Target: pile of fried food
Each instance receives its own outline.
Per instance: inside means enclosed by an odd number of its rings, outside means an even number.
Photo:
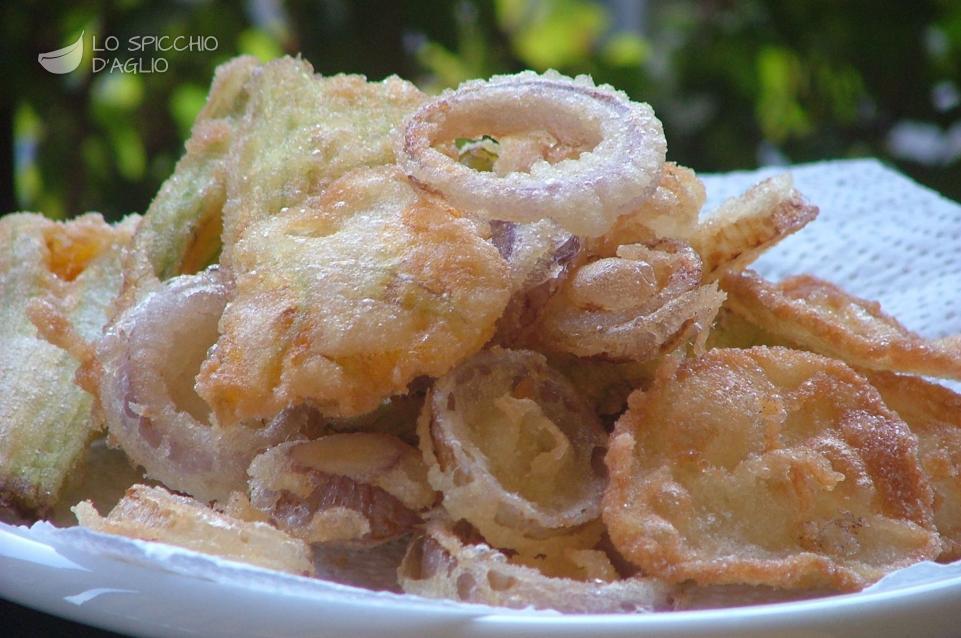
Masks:
[[[357,76],[317,77],[306,62],[288,57],[264,64],[240,57],[220,67],[180,162],[145,214],[110,226],[94,213],[60,224],[31,213],[0,217],[0,392],[0,508],[7,521],[66,520],[68,507],[86,528],[182,546],[293,573],[459,601],[577,612],[641,612],[793,599],[862,589],[893,570],[921,561],[961,559],[961,397],[924,377],[961,379],[961,339],[925,340],[868,302],[809,275],[772,283],[746,268],[760,254],[817,217],[786,176],[765,180],[703,219],[704,188],[692,171],[665,161],[665,135],[651,108],[587,78],[528,72],[468,83],[433,98],[397,77],[374,83]]]

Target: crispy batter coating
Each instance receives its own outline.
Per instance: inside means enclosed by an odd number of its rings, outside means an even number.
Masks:
[[[557,292],[565,279],[580,259],[582,240],[568,232],[551,220],[547,219],[527,224],[495,221],[490,223],[492,242],[508,264],[511,289],[511,300],[498,322],[495,340],[501,345],[508,346],[521,342],[529,329],[533,326],[542,314],[548,302]]]
[[[604,479],[599,460],[605,448],[607,436],[594,413],[565,378],[547,365],[543,356],[530,351],[493,349],[469,359],[435,383],[422,412],[418,431],[421,449],[430,469],[428,475],[432,486],[444,494],[443,506],[454,519],[465,519],[475,526],[492,545],[532,554],[557,554],[568,548],[592,548],[602,531],[596,523]]]
[[[704,262],[705,279],[709,281],[717,280],[726,273],[739,272],[745,268],[765,251],[786,237],[796,232],[815,219],[818,213],[818,208],[807,203],[793,187],[793,180],[788,173],[761,181],[741,195],[724,202],[719,209],[697,228],[690,241]]]
[[[250,467],[250,501],[253,507],[267,514],[272,522],[289,533],[310,543],[341,542],[349,541],[356,545],[377,544],[408,532],[421,520],[418,513],[430,508],[436,502],[436,494],[427,482],[427,470],[417,449],[388,434],[359,432],[325,436],[315,440],[284,443],[274,447],[255,458]]]
[[[658,186],[653,195],[636,210],[621,216],[615,223],[612,229],[600,237],[589,240],[588,251],[593,255],[604,257],[616,256],[619,245],[648,243],[658,239],[672,239],[689,241],[697,227],[699,214],[706,199],[705,187],[692,170],[668,161],[663,168]]]
[[[582,265],[571,273],[559,291],[548,303],[539,321],[530,332],[528,344],[536,349],[585,357],[599,356],[616,361],[648,361],[674,349],[693,338],[705,336],[725,296],[713,284],[701,285],[702,271],[700,259],[689,245],[675,240],[659,240],[650,244],[631,244],[619,246],[616,257],[599,258]]]
[[[836,285],[809,275],[791,277],[778,284],[768,282],[751,270],[740,274],[729,274],[722,278],[721,285],[728,296],[726,304],[730,309],[777,338],[808,350],[839,359],[858,367],[957,379],[961,379],[961,342],[928,340],[907,329],[894,318],[884,313],[879,303],[862,299],[849,294]]]
[[[645,387],[652,381],[656,370],[661,362],[657,359],[646,362],[627,361],[623,362],[610,361],[600,358],[581,358],[566,354],[550,354],[548,358],[549,365],[564,374],[577,389],[579,393],[591,406],[594,412],[602,418],[616,416],[623,412],[627,405],[627,399],[634,390]]]
[[[647,573],[676,583],[764,585],[789,589],[830,588],[855,591],[890,571],[938,555],[941,546],[933,523],[931,488],[918,460],[918,441],[901,419],[884,404],[874,387],[841,362],[786,348],[755,347],[748,350],[717,349],[678,365],[663,367],[650,390],[632,395],[628,412],[617,423],[606,460],[611,478],[604,500],[604,519],[615,547]]]
[[[394,161],[390,131],[400,125],[406,115],[423,102],[426,96],[411,83],[393,76],[381,82],[369,82],[361,75],[318,76],[304,59],[285,57],[265,64],[255,71],[243,88],[248,96],[227,165],[227,190],[223,213],[224,266],[233,266],[233,248],[256,223],[287,212],[311,208],[311,199],[319,195],[336,179],[355,168],[388,164]]]
[[[934,521],[941,536],[942,550],[939,560],[945,562],[961,559],[961,396],[942,386],[917,377],[881,372],[867,372],[866,376],[879,392],[887,405],[898,413],[918,438],[920,459],[934,491]]]
[[[106,517],[102,517],[88,500],[80,502],[73,509],[80,524],[96,531],[151,541],[157,541],[237,561],[304,576],[312,576],[314,572],[309,549],[304,543],[265,523],[243,521],[216,511],[193,499],[173,494],[160,487],[134,485]]]
[[[194,390],[194,377],[218,335],[218,323],[230,293],[230,280],[220,268],[212,267],[198,274],[177,276],[159,284],[138,303],[117,316],[99,342],[96,353],[101,372],[96,383],[100,407],[108,427],[110,443],[122,448],[132,461],[144,468],[146,476],[203,501],[220,500],[246,487],[246,470],[257,453],[310,429],[313,413],[302,407],[281,411],[268,420],[248,422],[224,428],[210,418],[210,410]]]
[[[20,213],[0,218],[0,397],[0,510],[6,511],[5,518],[33,518],[44,514],[54,505],[68,475],[74,470],[99,423],[91,414],[92,398],[73,383],[79,357],[87,353],[106,319],[107,310],[121,284],[120,255],[130,239],[138,219],[134,216],[115,228],[105,223],[99,214],[87,214],[66,223],[57,223],[36,214]]]
[[[245,56],[233,59],[217,68],[205,105],[195,120],[182,157],[151,203],[138,230],[126,263],[125,296],[120,309],[132,305],[144,294],[141,289],[158,279],[165,280],[180,274],[193,274],[217,259],[221,246],[222,209],[226,199],[227,163],[249,95],[246,86],[249,80],[261,67],[255,58]]]
[[[602,579],[587,581],[548,576],[533,568],[513,563],[502,553],[482,543],[468,543],[461,539],[447,521],[435,520],[429,522],[424,533],[413,539],[397,574],[404,592],[432,598],[446,598],[460,601],[518,608],[552,609],[572,613],[640,613],[669,608],[671,587],[657,579],[639,577],[608,581]]]
[[[374,410],[389,395],[405,392],[409,383],[421,375],[439,376],[488,341],[509,297],[507,267],[494,246],[477,236],[472,224],[438,202],[420,197],[394,167],[352,171],[301,207],[263,222],[234,247],[233,262],[237,269],[236,295],[226,308],[220,324],[220,337],[197,378],[197,391],[210,404],[220,424],[229,425],[250,417],[266,418],[289,406],[309,402],[329,416],[353,416]]]

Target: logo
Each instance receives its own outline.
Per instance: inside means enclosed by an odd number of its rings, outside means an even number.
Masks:
[[[91,38],[91,72],[146,74],[166,72],[170,67],[166,55],[171,53],[180,54],[186,52],[214,52],[220,47],[216,36],[194,35],[132,35],[123,42],[116,36],[108,35],[101,41],[95,33]],[[57,50],[39,54],[38,61],[49,72],[56,74],[70,73],[78,68],[84,56],[83,31],[74,43]]]
[[[63,48],[53,51],[39,54],[38,59],[39,63],[49,72],[56,74],[64,74],[72,72],[80,65],[83,55],[83,32],[81,32],[80,37],[73,43]]]

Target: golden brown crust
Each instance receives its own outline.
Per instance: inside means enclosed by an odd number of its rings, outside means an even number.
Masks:
[[[690,241],[704,262],[705,281],[715,281],[727,273],[739,272],[745,268],[765,251],[786,237],[796,232],[815,219],[818,213],[818,208],[807,203],[793,187],[793,183],[788,173],[759,183],[740,196],[727,201],[709,218],[699,226]]]
[[[397,574],[404,592],[432,598],[446,598],[468,602],[519,608],[553,609],[570,613],[642,613],[669,608],[671,587],[652,578],[637,577],[607,582],[594,580],[587,582],[565,578],[547,576],[536,569],[513,563],[502,553],[484,544],[468,543],[459,538],[447,522],[436,520],[428,523],[425,533],[413,539]]]
[[[691,579],[699,584],[747,584],[799,589],[820,587],[856,590],[876,580],[888,571],[936,556],[941,549],[932,521],[932,493],[917,457],[917,439],[864,379],[841,363],[817,355],[781,348],[758,347],[747,350],[719,349],[660,372],[651,389],[632,395],[628,412],[617,422],[606,460],[611,476],[604,502],[604,518],[616,548],[648,573],[675,582]]]
[[[597,542],[602,530],[597,520],[604,477],[598,462],[608,438],[597,418],[566,379],[548,366],[543,356],[531,351],[493,349],[477,354],[437,381],[426,401],[418,429],[421,450],[428,465],[431,485],[444,494],[443,507],[456,519],[464,519],[476,526],[491,544],[531,554],[556,553],[568,548],[590,548]]]
[[[722,278],[721,285],[728,296],[726,305],[732,310],[776,337],[808,350],[839,359],[858,367],[957,379],[961,379],[961,343],[948,340],[930,341],[907,329],[894,318],[882,311],[880,304],[853,296],[831,283],[809,275],[794,276],[776,284],[767,281],[754,272],[748,271],[740,274],[729,274]]]
[[[304,576],[311,576],[314,572],[309,549],[304,543],[265,523],[243,521],[216,511],[190,498],[173,494],[160,487],[134,485],[106,517],[101,517],[89,501],[81,501],[73,509],[80,524],[96,531],[151,541],[157,541],[229,559]]]
[[[531,331],[527,342],[536,349],[585,357],[599,356],[614,361],[648,361],[706,333],[724,299],[716,284],[701,285],[702,269],[699,257],[687,243],[674,240],[660,240],[647,244],[619,245],[616,257],[604,257],[585,263],[571,273],[558,293],[548,303],[541,318]]]
[[[305,206],[265,221],[234,247],[232,259],[237,269],[235,298],[228,304],[220,323],[220,338],[199,372],[197,388],[223,426],[252,418],[267,418],[286,407],[308,402],[328,416],[356,416],[373,410],[389,395],[405,393],[410,382],[423,375],[439,376],[485,344],[509,298],[507,266],[494,247],[477,235],[470,223],[438,201],[422,199],[393,167],[354,170],[334,183]]]
[[[427,471],[418,450],[387,434],[358,432],[325,436],[315,440],[281,443],[255,458],[250,467],[250,500],[253,507],[269,516],[272,522],[292,535],[312,543],[348,541],[360,545],[377,544],[407,533],[422,520],[417,513],[429,509],[436,501],[436,495],[427,482]]]
[[[934,491],[934,521],[941,536],[943,549],[938,561],[947,562],[961,559],[961,396],[947,388],[917,377],[870,371],[865,373],[869,381],[877,388],[888,407],[896,411],[918,438],[920,459]]]

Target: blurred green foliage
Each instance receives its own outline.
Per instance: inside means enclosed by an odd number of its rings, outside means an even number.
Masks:
[[[1,10],[3,91],[0,100],[3,181],[0,210],[39,210],[55,218],[98,209],[114,220],[129,211],[143,211],[176,162],[216,65],[242,52],[268,59],[287,53],[304,55],[320,73],[361,72],[376,80],[394,72],[433,92],[468,79],[527,68],[589,74],[653,105],[666,127],[670,158],[705,172],[749,168],[760,164],[877,155],[947,195],[961,200],[961,1],[931,0],[907,3],[815,0],[665,0],[654,2],[535,0],[380,2],[251,0],[241,4],[213,1],[154,2],[141,0],[50,2],[5,4]],[[109,35],[118,38],[121,58],[165,58],[166,73],[91,73],[92,42],[103,44]],[[213,51],[127,52],[128,37],[140,35],[214,36],[219,46]],[[77,72],[51,75],[37,65],[36,56],[74,41],[84,32],[86,57]]]

